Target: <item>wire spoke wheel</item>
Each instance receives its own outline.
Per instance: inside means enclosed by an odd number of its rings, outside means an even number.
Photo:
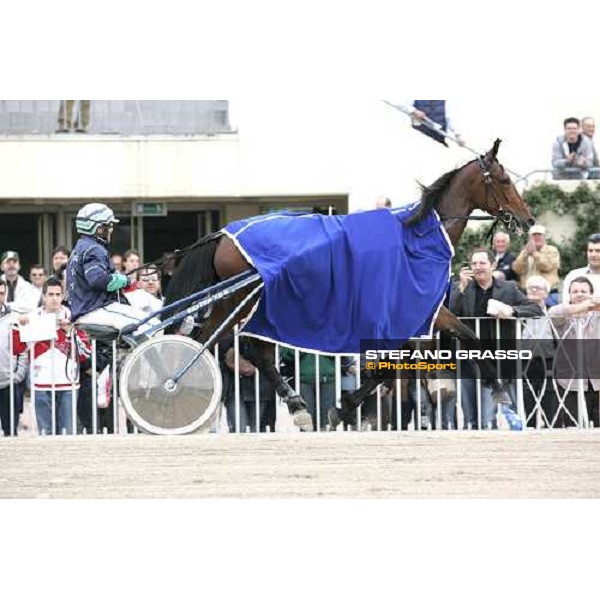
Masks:
[[[120,381],[121,400],[130,419],[139,429],[148,433],[162,435],[181,435],[191,433],[206,425],[216,413],[221,398],[222,386],[221,374],[213,355],[207,351],[199,357],[194,364],[177,383],[173,384],[173,378],[177,372],[192,361],[202,350],[202,345],[188,338],[173,335],[153,338],[134,349],[126,359],[121,370]]]

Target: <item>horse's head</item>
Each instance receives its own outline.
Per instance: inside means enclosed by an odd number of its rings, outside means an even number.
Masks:
[[[471,166],[474,173],[474,181],[471,187],[471,196],[472,208],[479,208],[500,219],[510,231],[518,232],[527,230],[536,223],[529,208],[516,188],[510,177],[498,160],[497,155],[502,140],[497,139],[492,149],[484,155],[479,157]]]

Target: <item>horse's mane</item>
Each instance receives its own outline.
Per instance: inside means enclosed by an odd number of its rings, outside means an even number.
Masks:
[[[213,262],[219,238],[208,236],[206,243],[198,242],[198,246],[187,251],[177,266],[169,283],[166,296],[165,306],[214,284],[219,281]]]
[[[422,193],[419,208],[411,218],[406,221],[406,225],[412,225],[418,223],[423,220],[430,211],[438,206],[444,194],[458,173],[468,165],[455,169],[443,175],[430,186],[426,186],[419,183]]]

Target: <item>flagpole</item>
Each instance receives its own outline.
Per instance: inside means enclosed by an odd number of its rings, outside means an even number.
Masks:
[[[484,156],[486,152],[480,152],[461,142],[459,143],[458,139],[443,129],[442,125],[433,121],[427,117],[422,118],[424,119],[419,119],[418,121],[437,133],[469,151],[477,156]],[[392,103],[386,100],[382,100],[383,103],[411,117],[413,111],[402,105]],[[508,172],[519,180],[523,179],[519,174],[506,168],[507,173]]]

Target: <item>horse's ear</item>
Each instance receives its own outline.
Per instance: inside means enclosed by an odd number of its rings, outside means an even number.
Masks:
[[[495,158],[497,158],[498,153],[502,140],[500,139],[496,139],[496,140],[493,147],[491,151],[491,155]]]

